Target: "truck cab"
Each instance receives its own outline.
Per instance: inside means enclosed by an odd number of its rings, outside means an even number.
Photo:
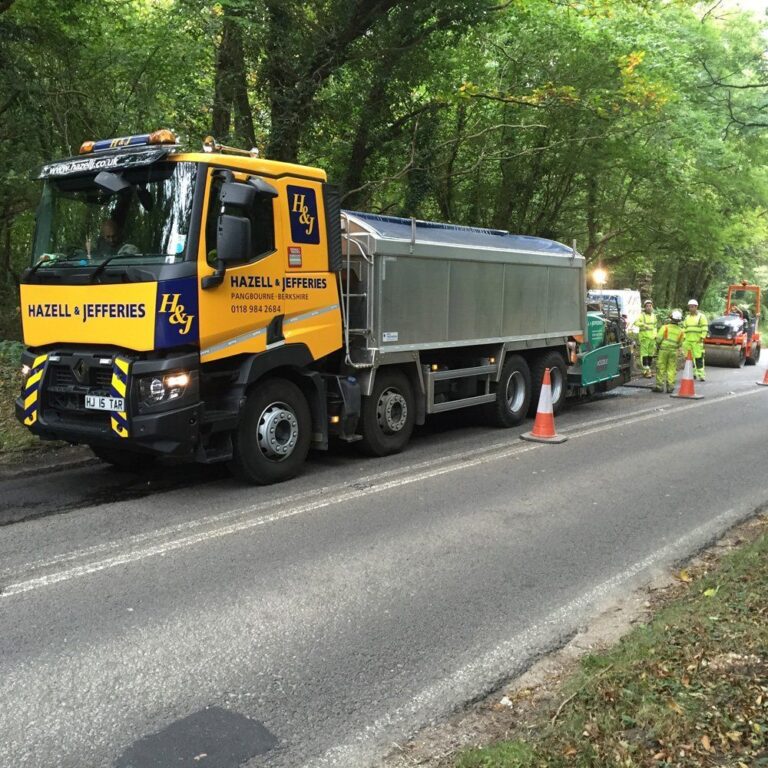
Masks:
[[[296,422],[307,407],[313,428],[304,430],[317,445],[327,441],[324,384],[306,367],[333,354],[341,345],[341,317],[336,273],[341,258],[338,198],[322,170],[260,159],[254,152],[225,148],[209,138],[200,152],[183,149],[169,130],[83,144],[80,155],[46,165],[38,172],[43,191],[37,213],[32,263],[21,279],[21,309],[25,346],[23,391],[16,404],[17,417],[39,437],[88,444],[105,460],[130,466],[160,455],[209,461],[238,459],[232,436],[250,383],[274,371],[300,391],[305,404],[297,409],[288,395],[265,409],[258,439],[278,463],[296,450]]]

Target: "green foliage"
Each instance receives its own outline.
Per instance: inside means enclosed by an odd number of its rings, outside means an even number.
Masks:
[[[184,5],[170,0],[103,0],[97,8],[85,0],[15,0],[5,12],[0,12],[0,299],[3,309],[0,320],[0,335],[18,334],[16,280],[29,259],[38,186],[30,177],[45,161],[75,154],[83,140],[140,132],[166,126],[198,137],[206,132],[211,78],[209,63],[215,46],[206,29],[207,17],[186,11]]]
[[[20,341],[10,340],[0,340],[0,360],[3,364],[20,366],[23,347]]]
[[[20,392],[21,380],[20,372],[22,345],[19,341],[0,340],[0,459],[5,460],[19,455],[23,451],[40,445],[39,439],[33,435],[16,420],[15,413],[15,401]]]

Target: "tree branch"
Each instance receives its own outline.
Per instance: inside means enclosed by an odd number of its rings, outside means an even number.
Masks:
[[[708,10],[706,12],[702,17],[701,21],[702,25],[706,20],[718,7],[722,5],[723,0],[717,0],[717,2]]]
[[[711,71],[704,60],[699,61],[710,79],[710,83],[699,87],[709,87],[713,86],[734,89],[744,90],[749,89],[768,88],[768,82],[738,84],[726,83],[723,78],[716,77]],[[727,78],[740,73],[735,72],[725,76]]]

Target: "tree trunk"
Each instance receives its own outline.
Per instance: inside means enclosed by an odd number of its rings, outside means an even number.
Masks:
[[[270,158],[296,163],[303,132],[310,128],[315,98],[318,92],[330,76],[346,63],[355,50],[355,42],[369,33],[376,23],[384,18],[395,5],[406,4],[403,0],[349,0],[345,3],[338,3],[337,11],[332,17],[320,20],[314,19],[309,25],[305,5],[298,0],[267,0],[268,29],[264,80],[270,105],[271,129],[268,152]]]
[[[0,237],[3,243],[2,252],[0,255],[0,266],[2,273],[1,279],[3,283],[10,283],[11,265],[11,255],[10,222],[6,222],[6,216],[7,210],[5,208],[0,215]]]
[[[452,222],[454,218],[454,207],[455,189],[453,176],[466,124],[467,114],[466,103],[460,102],[457,108],[453,144],[449,154],[442,184],[436,186],[435,195],[443,220]]]
[[[232,112],[234,111],[235,134],[248,143],[249,147],[255,146],[256,142],[254,127],[247,89],[246,67],[243,49],[242,33],[239,20],[225,7],[222,29],[222,35],[217,57],[215,80],[215,91],[212,115],[212,134],[218,139],[228,140],[231,135]]]

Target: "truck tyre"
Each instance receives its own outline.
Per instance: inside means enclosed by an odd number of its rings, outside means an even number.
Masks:
[[[567,388],[567,369],[565,360],[562,354],[556,351],[550,351],[536,358],[531,368],[532,386],[532,395],[529,408],[529,415],[535,416],[538,406],[545,369],[550,368],[553,414],[558,414],[564,406]]]
[[[109,464],[116,470],[122,472],[141,472],[147,470],[154,464],[155,458],[153,455],[131,451],[111,446],[97,446],[91,445],[90,448],[97,458]]]
[[[491,423],[497,427],[508,428],[520,424],[528,411],[531,395],[531,374],[527,363],[524,358],[518,355],[511,355],[506,358],[496,390],[496,401],[488,406],[487,412]]]
[[[407,445],[415,424],[415,404],[412,386],[406,375],[400,370],[384,368],[377,373],[371,395],[363,398],[361,415],[360,419],[362,436],[360,447],[365,454],[372,456],[382,456],[400,452]]]
[[[752,366],[756,365],[759,361],[761,349],[760,348],[760,343],[752,345],[751,355],[746,358],[745,365]]]
[[[275,378],[256,385],[250,392],[241,413],[240,423],[233,436],[233,457],[229,467],[237,477],[249,483],[265,485],[284,481],[297,475],[301,469],[309,449],[311,438],[311,416],[307,400],[299,387],[289,380]]]

